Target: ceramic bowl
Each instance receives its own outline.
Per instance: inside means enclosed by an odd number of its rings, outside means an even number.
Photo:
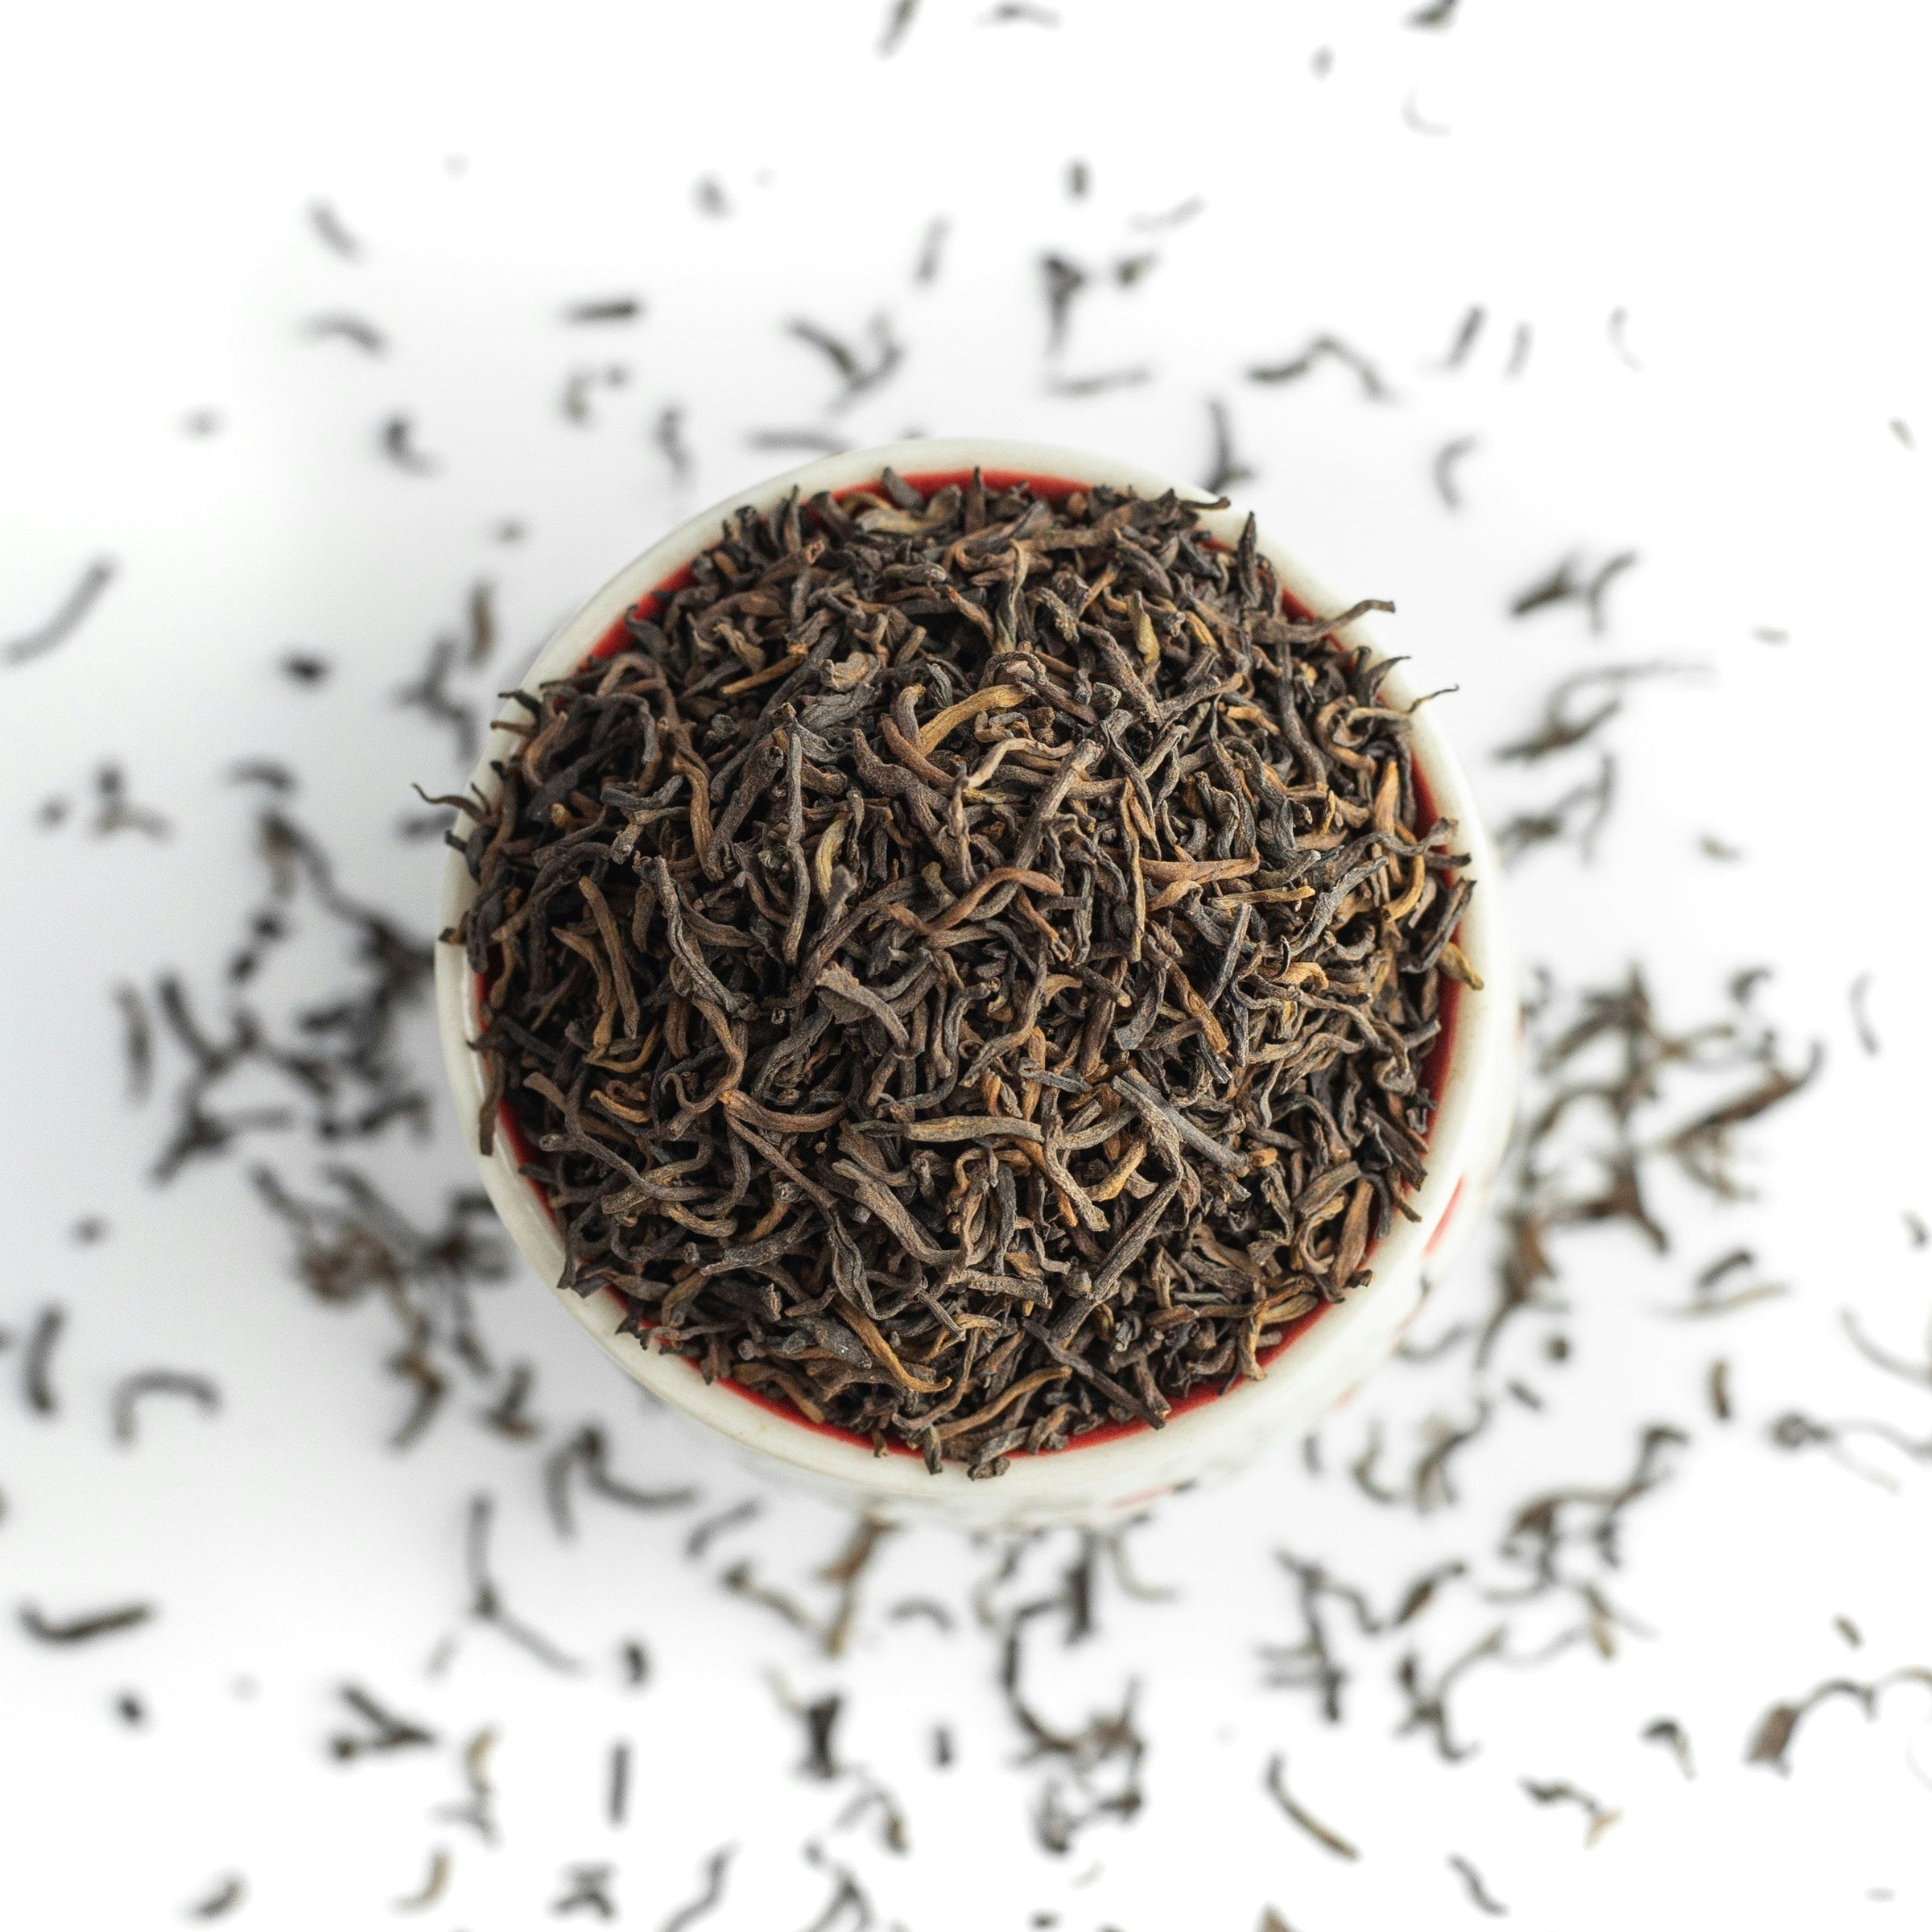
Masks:
[[[1500,1165],[1513,1106],[1519,1030],[1515,973],[1500,902],[1500,867],[1434,707],[1415,713],[1412,741],[1416,768],[1440,813],[1455,820],[1478,886],[1456,936],[1483,989],[1458,988],[1422,1185],[1410,1197],[1416,1220],[1401,1220],[1372,1251],[1373,1280],[1323,1312],[1269,1362],[1263,1377],[1181,1409],[1161,1427],[1108,1430],[1056,1451],[1013,1456],[1004,1475],[976,1481],[951,1463],[935,1475],[912,1453],[876,1454],[867,1442],[782,1414],[724,1379],[708,1385],[691,1363],[617,1331],[625,1311],[615,1293],[551,1292],[623,1373],[777,1475],[884,1519],[935,1519],[972,1531],[1103,1522],[1141,1510],[1173,1492],[1235,1472],[1273,1439],[1311,1430],[1390,1353],[1477,1219]],[[522,681],[527,691],[574,672],[624,613],[716,540],[727,513],[876,481],[885,465],[913,480],[956,476],[979,465],[990,479],[1017,475],[1205,500],[1201,492],[1110,459],[1062,448],[995,439],[911,441],[818,460],[741,491],[685,522],[617,574],[551,637]],[[436,962],[439,1024],[456,1113],[473,1150],[483,1090],[472,1040],[478,1029],[477,987],[460,947],[443,944]],[[477,1154],[483,1181],[513,1241],[547,1285],[558,1282],[564,1265],[564,1245],[544,1204],[499,1134],[490,1155]],[[1265,534],[1259,541],[1286,591],[1305,609],[1327,613],[1342,605]],[[444,881],[440,924],[454,926],[474,887],[460,855],[452,853]],[[500,786],[491,761],[510,757],[521,741],[495,728],[471,783],[487,799]],[[1232,545],[1245,519],[1238,510],[1203,513],[1208,531]],[[1382,687],[1396,704],[1414,695],[1399,667]],[[1341,636],[1358,646],[1371,641],[1359,621]]]

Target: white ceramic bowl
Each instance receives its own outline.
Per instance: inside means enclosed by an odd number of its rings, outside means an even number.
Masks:
[[[1459,763],[1426,708],[1414,714],[1414,760],[1440,813],[1455,820],[1479,887],[1461,923],[1457,941],[1484,985],[1459,993],[1423,1184],[1410,1199],[1418,1219],[1398,1221],[1373,1251],[1373,1280],[1323,1314],[1268,1364],[1264,1376],[1176,1414],[1158,1430],[1141,1426],[1041,1455],[1014,1456],[1003,1476],[976,1481],[951,1463],[935,1476],[913,1454],[875,1454],[868,1444],[777,1414],[724,1380],[708,1386],[692,1364],[617,1331],[624,1311],[613,1293],[551,1292],[627,1375],[773,1471],[823,1495],[886,1518],[935,1518],[972,1531],[1103,1521],[1141,1509],[1179,1488],[1232,1474],[1274,1437],[1309,1431],[1389,1355],[1476,1220],[1499,1167],[1513,1108],[1519,1030],[1515,972],[1499,902],[1500,869]],[[995,439],[917,440],[818,460],[740,492],[687,522],[621,571],[551,636],[522,680],[527,691],[573,673],[624,613],[717,539],[724,516],[746,504],[762,510],[795,488],[803,497],[875,481],[886,464],[912,478],[983,469],[1205,500],[1204,493],[1108,459],[1056,448]],[[483,1091],[472,1039],[477,1028],[476,988],[460,948],[443,944],[436,960],[439,1025],[457,1113],[473,1150]],[[559,1280],[566,1257],[555,1227],[499,1134],[491,1155],[477,1154],[484,1183],[512,1239],[547,1285]],[[1327,613],[1341,605],[1264,534],[1259,543],[1286,591],[1307,610]],[[452,853],[443,893],[441,925],[453,927],[474,893],[463,857]],[[500,782],[490,761],[510,757],[521,741],[497,729],[471,781],[480,796],[493,799]],[[1232,544],[1245,515],[1231,510],[1203,513],[1206,529]],[[1399,667],[1383,686],[1394,704],[1413,696]],[[1341,635],[1358,646],[1368,642],[1359,622]]]

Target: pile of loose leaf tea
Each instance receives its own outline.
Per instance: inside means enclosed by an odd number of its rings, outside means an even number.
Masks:
[[[1253,1376],[1293,1323],[1368,1278],[1364,1260],[1422,1177],[1431,1100],[1421,1071],[1442,1026],[1442,979],[1469,973],[1451,939],[1471,890],[1450,823],[1435,817],[1412,769],[1407,714],[1380,696],[1389,666],[1336,636],[1368,604],[1325,621],[1297,621],[1248,529],[1232,550],[1208,538],[1191,505],[1103,487],[1050,499],[973,478],[923,491],[887,471],[876,487],[736,514],[679,589],[640,605],[618,650],[522,700],[523,743],[464,844],[477,898],[455,934],[483,983],[484,1144],[507,1101],[564,1236],[567,1286],[625,1297],[631,1330],[807,1418],[986,1475],[1111,1422],[1155,1424],[1187,1394]]]

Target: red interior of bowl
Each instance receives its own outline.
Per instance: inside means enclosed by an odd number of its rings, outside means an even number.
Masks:
[[[1462,988],[1446,977],[1440,986],[1439,1010],[1441,1028],[1422,1067],[1423,1084],[1439,1110],[1455,1042]],[[588,655],[587,663],[613,655],[628,645],[627,617],[654,618],[671,596],[690,584],[693,576],[687,565],[674,572],[610,625]],[[725,1385],[737,1397],[795,1426],[871,1450],[872,1439],[832,1424],[813,1422],[784,1402],[728,1377]],[[1089,485],[1056,477],[997,469],[980,472],[982,484],[996,493],[1025,482],[1036,496],[1056,503]],[[1104,1424],[1075,1438],[1061,1449],[1031,1454],[1065,1454],[1143,1430],[1150,1426],[1137,1420]],[[1256,1358],[1265,1368],[1326,1314],[1331,1304],[1324,1302],[1286,1327],[1279,1342]],[[498,1129],[521,1168],[529,1165],[532,1150],[506,1100],[499,1108]],[[909,474],[906,483],[927,495],[948,485],[968,485],[971,470]],[[1216,1399],[1224,1389],[1203,1385],[1172,1405],[1170,1419]],[[1418,764],[1413,772],[1419,813],[1432,820],[1436,808],[1426,776]],[[1313,616],[1284,592],[1283,605],[1295,621],[1310,621]],[[527,1182],[554,1226],[556,1217],[539,1183]],[[877,486],[876,479],[832,492],[835,500]],[[888,1452],[916,1459],[917,1452],[899,1443],[887,1443]],[[629,1302],[617,1290],[601,1290],[628,1309]],[[1455,1203],[1454,1197],[1434,1238],[1439,1238]],[[479,974],[474,984],[480,1006],[485,983]],[[1373,1257],[1373,1244],[1364,1259]]]

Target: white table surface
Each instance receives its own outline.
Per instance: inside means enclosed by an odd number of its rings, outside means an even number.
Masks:
[[[735,1844],[715,1932],[1224,1927],[1297,1931],[1483,1922],[1451,1856],[1525,1926],[1923,1925],[1932,1916],[1932,1690],[1909,1679],[1866,1718],[1843,1696],[1805,1719],[1789,1773],[1744,1761],[1767,1708],[1839,1677],[1867,1682],[1932,1661],[1932,1463],[1873,1436],[1792,1451],[1769,1426],[1792,1410],[1932,1437],[1932,1392],[1864,1359],[1843,1311],[1897,1354],[1924,1360],[1930,1217],[1923,1001],[1932,281],[1922,219],[1929,32],[1911,9],[1468,0],[1443,27],[1405,6],[926,0],[889,56],[885,0],[782,6],[126,6],[15,11],[0,62],[0,640],[30,631],[87,565],[118,573],[56,651],[1,671],[0,1921],[35,1930],[176,1924],[234,1877],[227,1918],[272,1928],[389,1923],[440,1847],[447,1890],[398,1922],[463,1932],[539,1924],[592,1864],[624,1924],[660,1927],[700,1891],[705,1859]],[[988,430],[1108,449],[1171,473],[1204,474],[1211,401],[1256,474],[1236,493],[1338,591],[1395,598],[1382,632],[1443,700],[1494,819],[1541,803],[1596,770],[1595,749],[1526,770],[1496,762],[1557,678],[1609,663],[1701,667],[1634,690],[1604,740],[1620,799],[1594,861],[1531,853],[1508,881],[1525,956],[1573,989],[1642,961],[1666,1014],[1707,1015],[1740,967],[1794,1063],[1822,1041],[1813,1088],[1740,1137],[1755,1199],[1657,1198],[1673,1236],[1656,1255],[1626,1229],[1568,1241],[1567,1311],[1521,1317],[1495,1362],[1392,1364],[1321,1436],[1321,1475],[1290,1445],[1135,1531],[1138,1572],[1175,1594],[1128,1597],[1104,1574],[1093,1636],[1073,1647],[1044,1617],[1029,1649],[1030,1685],[1051,1721],[1075,1728],[1134,1684],[1147,1745],[1138,1813],[1100,1819],[1060,1855],[1031,1822],[1052,1765],[1029,1760],[968,1600],[1002,1553],[924,1532],[892,1538],[869,1578],[848,1655],[720,1587],[735,1563],[816,1610],[836,1514],[768,1488],[672,1418],[647,1412],[522,1275],[483,1298],[493,1351],[536,1367],[535,1447],[477,1427],[468,1390],[402,1453],[386,1447],[402,1402],[381,1308],[318,1306],[291,1277],[284,1231],[262,1214],[245,1170],[258,1157],[311,1183],[321,1157],[290,1137],[148,1180],[166,1101],[130,1107],[110,993],[174,969],[218,1003],[222,966],[255,890],[237,761],[285,761],[345,883],[426,928],[440,855],[397,821],[458,773],[445,734],[392,702],[437,632],[495,584],[506,683],[555,619],[675,518],[792,459],[751,445],[771,427],[844,439]],[[1575,1604],[1500,1605],[1517,1510],[1567,1484],[1614,1487],[1653,1422],[1689,1439],[1630,1513],[1619,1566],[1579,1558],[1641,1635],[1469,1671],[1451,1703],[1465,1761],[1442,1760],[1395,1680],[1412,1649],[1426,1678],[1500,1623],[1514,1657],[1574,1625]],[[1277,1551],[1320,1560],[1386,1616],[1411,1578],[1459,1557],[1471,1570],[1398,1630],[1364,1634],[1331,1602],[1350,1676],[1341,1721],[1269,1686],[1263,1647],[1297,1640]],[[643,1517],[587,1502],[560,1541],[543,1502],[543,1458],[600,1421],[621,1473],[702,1492],[696,1509]],[[1455,1503],[1376,1504],[1347,1475],[1378,1427],[1397,1473],[1488,1393]],[[518,1612],[584,1666],[568,1676],[463,1619],[470,1499],[497,1499],[496,1563]],[[352,1150],[399,1200],[431,1212],[467,1181],[452,1123]],[[847,413],[795,316],[856,336],[885,313],[903,368]],[[1604,635],[1574,604],[1517,621],[1509,600],[1574,550],[1588,567],[1626,549]],[[436,1733],[435,1745],[344,1765],[327,1748],[358,1682]],[[1158,260],[1129,289],[1101,281],[1047,356],[1038,258]],[[204,1373],[218,1416],[155,1400],[133,1447],[109,1426],[109,1393],[155,1365]],[[1366,401],[1344,369],[1257,386],[1245,374],[1327,332],[1373,357],[1394,394]],[[1789,1292],[1708,1319],[1681,1319],[1693,1276],[1729,1248]],[[57,1616],[151,1600],[142,1629],[56,1649],[24,1631],[23,1605]],[[799,1775],[800,1721],[780,1701],[842,1696],[840,1777]],[[97,767],[115,761],[171,836],[95,835]],[[67,1310],[47,1416],[23,1397],[23,1339],[46,1306]],[[490,1843],[448,1811],[486,1728],[501,1829]],[[1025,1550],[997,1602],[1046,1592],[1079,1552],[1071,1537]],[[1339,1857],[1296,1827],[1262,1788],[1281,1753],[1290,1790],[1360,1855]],[[1580,1806],[1533,1802],[1523,1781],[1570,1782],[1621,1814],[1592,1847]],[[328,943],[305,936],[283,1007],[339,983]],[[312,339],[309,319],[350,312],[389,339],[382,356]],[[1475,1255],[1430,1319],[1478,1319],[1492,1293]],[[635,324],[568,327],[567,303],[638,294]],[[411,416],[437,473],[404,473],[376,443]],[[755,1498],[762,1513],[686,1555],[697,1516]],[[1145,365],[1150,379],[1085,399],[1048,381]],[[1475,437],[1451,512],[1430,482],[1445,444]],[[572,423],[559,407],[578,368],[622,366]],[[692,473],[676,479],[650,436],[682,411]],[[606,1815],[612,1746],[631,1755],[627,1816]],[[913,279],[927,225],[950,221],[939,276]],[[324,246],[306,208],[325,200],[361,245]],[[312,691],[279,673],[293,647],[335,671]],[[902,1852],[881,1841],[873,1780],[896,1794]],[[1675,1719],[1695,1776],[1641,1733]],[[916,1595],[951,1606],[953,1630],[890,1608]],[[1486,321],[1458,368],[1443,365],[1462,317]],[[652,1670],[627,1686],[620,1646],[647,1646]]]

